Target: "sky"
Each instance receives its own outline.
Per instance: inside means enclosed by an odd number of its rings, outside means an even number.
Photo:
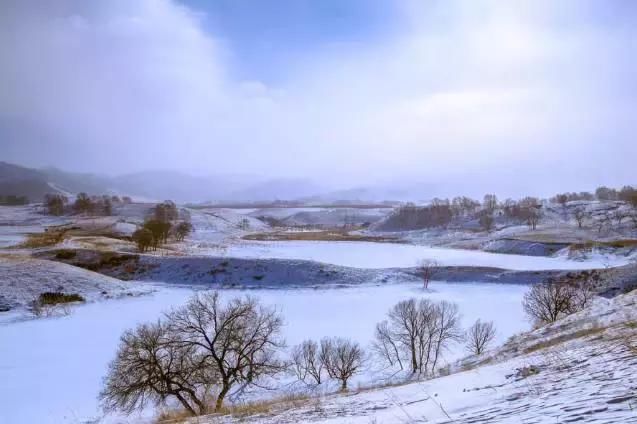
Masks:
[[[113,175],[144,170],[171,169],[198,175],[234,174],[313,179],[335,188],[371,185],[421,185],[437,195],[485,192],[540,194],[637,183],[634,164],[637,151],[637,2],[614,0],[543,1],[276,0],[264,1],[230,0],[60,0],[56,1],[4,0],[0,6],[0,159],[33,167],[54,166],[69,170]]]

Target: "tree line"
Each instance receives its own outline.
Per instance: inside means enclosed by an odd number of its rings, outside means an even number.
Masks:
[[[9,195],[0,195],[0,205],[11,206],[16,206],[25,205],[29,203],[29,200],[27,196]]]
[[[500,201],[495,194],[486,194],[481,201],[464,196],[443,199],[435,198],[429,204],[421,206],[409,203],[397,208],[384,224],[385,228],[408,230],[439,228],[446,228],[452,225],[474,222],[477,227],[485,231],[493,230],[497,222],[520,224],[526,224],[531,230],[535,230],[544,216],[545,202],[536,197],[528,196],[517,200],[511,199]],[[618,210],[597,216],[582,205],[578,205],[570,211],[571,217],[581,229],[587,220],[593,220],[594,225],[601,229],[611,226],[614,221],[620,223],[625,218],[631,219],[637,228],[637,189],[631,186],[625,186],[620,189],[614,189],[603,186],[596,189],[594,193],[588,192],[559,193],[549,199],[549,203],[561,205],[565,211],[569,202],[598,200],[622,202],[633,210]]]
[[[131,197],[126,196],[120,197],[116,195],[112,195],[91,196],[86,193],[82,192],[77,194],[76,198],[71,203],[68,197],[61,194],[55,193],[45,195],[43,206],[45,211],[48,215],[60,216],[70,214],[78,214],[92,216],[108,216],[112,215],[114,205],[124,204],[128,204],[132,203]]]

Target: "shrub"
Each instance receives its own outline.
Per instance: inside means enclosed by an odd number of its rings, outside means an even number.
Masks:
[[[76,257],[77,253],[76,251],[68,249],[64,249],[56,252],[55,257],[56,259],[65,260],[73,259]]]
[[[81,295],[74,293],[68,294],[60,292],[44,292],[39,295],[38,300],[39,304],[43,306],[46,305],[53,305],[66,303],[79,302],[83,302],[86,300]]]

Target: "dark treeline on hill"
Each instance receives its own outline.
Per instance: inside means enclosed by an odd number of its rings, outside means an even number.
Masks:
[[[66,196],[59,194],[47,194],[44,199],[44,208],[46,214],[57,216],[72,214],[94,216],[108,216],[112,215],[113,207],[114,204],[128,204],[133,202],[127,195],[122,197],[106,195],[98,196],[90,196],[85,193],[79,193],[72,204]]]
[[[13,206],[21,205],[25,205],[29,203],[29,200],[27,196],[7,195],[0,195],[0,205]]]

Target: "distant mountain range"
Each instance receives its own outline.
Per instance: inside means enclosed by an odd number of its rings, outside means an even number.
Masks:
[[[296,178],[282,178],[265,180],[243,175],[194,176],[181,172],[164,170],[139,172],[112,177],[93,174],[68,172],[54,168],[33,169],[0,161],[0,195],[14,195],[27,196],[31,202],[40,202],[47,193],[61,193],[72,196],[80,192],[91,194],[108,194],[127,195],[140,200],[156,201],[170,199],[181,203],[188,202],[263,202],[279,200],[316,203],[342,201],[357,202],[378,202],[386,200],[410,200],[412,196],[408,190],[403,190],[365,187],[345,190],[331,191],[308,179]]]

